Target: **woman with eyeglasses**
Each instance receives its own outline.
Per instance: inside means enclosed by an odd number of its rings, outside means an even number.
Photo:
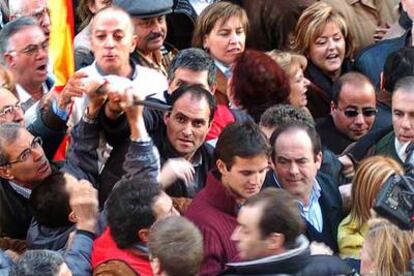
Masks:
[[[398,163],[389,157],[381,156],[374,156],[363,160],[357,170],[352,182],[351,195],[351,210],[349,214],[340,224],[338,228],[338,244],[340,256],[344,258],[350,258],[358,260],[361,258],[361,249],[368,230],[367,222],[371,217],[371,210],[374,204],[376,197],[382,186],[389,177],[394,174],[403,174],[403,169]]]
[[[314,118],[325,117],[330,113],[330,103],[332,96],[332,87],[334,82],[343,74],[350,71],[352,66],[351,60],[353,52],[353,44],[351,34],[343,16],[334,7],[322,2],[317,2],[304,10],[297,23],[294,34],[293,49],[296,53],[303,55],[308,59],[308,65],[305,71],[305,77],[311,81],[308,94],[308,107]]]

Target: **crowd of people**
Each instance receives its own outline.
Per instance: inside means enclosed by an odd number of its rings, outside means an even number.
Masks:
[[[75,0],[77,29],[74,44],[75,72],[63,87],[56,86],[49,51],[51,20],[47,0],[0,0],[0,275],[157,275],[161,276],[260,275],[401,275],[411,272],[410,260],[414,259],[414,231],[400,229],[391,218],[380,217],[373,208],[380,190],[391,176],[404,175],[414,147],[414,0],[345,1],[341,0],[233,0]],[[53,158],[68,139],[64,161]]]

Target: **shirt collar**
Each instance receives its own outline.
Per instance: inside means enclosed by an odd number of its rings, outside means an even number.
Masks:
[[[27,101],[31,99],[32,98],[31,96],[21,85],[17,84],[16,86],[16,90],[19,98],[22,103]],[[48,91],[47,87],[44,81],[42,84],[43,94],[46,94]]]
[[[321,195],[321,189],[320,185],[316,179],[314,179],[314,182],[312,186],[311,192],[309,197],[308,204],[306,204],[306,206],[300,201],[298,201],[300,208],[304,210],[308,210],[314,203],[318,202]]]
[[[405,161],[407,157],[407,155],[406,150],[410,142],[402,143],[396,138],[395,139],[395,149],[397,154],[400,159],[400,160]]]
[[[232,74],[232,71],[230,66],[228,66],[221,62],[217,60],[214,60],[216,67],[227,77],[225,78],[230,78]]]
[[[15,192],[16,192],[22,196],[27,199],[29,199],[31,194],[31,190],[27,188],[21,186],[11,181],[9,181],[9,183]]]
[[[129,62],[131,66],[132,71],[130,75],[129,74],[128,79],[132,80],[136,79],[138,72],[136,64],[131,58],[129,61]],[[94,66],[97,71],[101,76],[110,75],[110,74],[105,73],[98,65],[96,61],[94,61]]]

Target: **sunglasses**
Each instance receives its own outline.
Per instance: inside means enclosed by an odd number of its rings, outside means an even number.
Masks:
[[[344,110],[343,111],[346,117],[352,118],[356,117],[361,113],[362,113],[364,117],[371,117],[376,115],[377,111],[377,109],[373,108],[364,108],[361,110],[352,108],[348,108]]]

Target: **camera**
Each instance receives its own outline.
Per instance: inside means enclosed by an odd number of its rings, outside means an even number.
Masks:
[[[375,205],[374,206],[374,210],[380,215],[390,220],[403,230],[414,230],[414,154],[413,145],[412,143],[407,147],[410,147],[408,155],[404,165],[405,169],[405,175],[392,175],[388,178],[377,196]]]

